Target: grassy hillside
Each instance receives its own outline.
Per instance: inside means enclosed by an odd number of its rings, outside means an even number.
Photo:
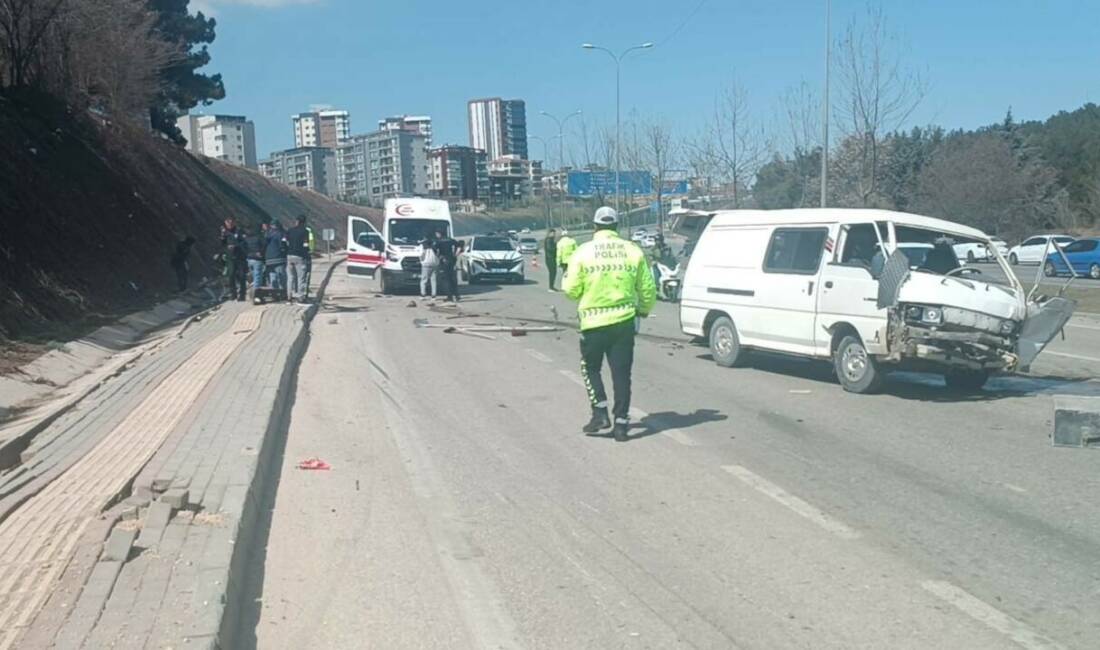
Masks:
[[[348,214],[359,214],[376,220],[379,212],[273,183],[255,173],[191,155],[176,146],[133,127],[107,123],[84,114],[74,114],[64,105],[42,94],[0,94],[0,340],[43,340],[65,338],[116,316],[165,299],[173,289],[173,274],[167,261],[176,241],[190,234],[198,240],[193,257],[193,277],[215,276],[214,258],[221,221],[230,215],[247,224],[275,218],[288,222],[299,214],[309,214],[315,228],[335,227],[340,237]]]

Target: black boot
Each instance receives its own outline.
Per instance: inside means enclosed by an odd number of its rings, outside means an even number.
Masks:
[[[606,408],[594,408],[591,420],[581,430],[586,434],[592,434],[597,433],[602,430],[611,427],[611,422]]]
[[[626,442],[628,439],[629,422],[624,420],[616,420],[613,430],[614,439],[618,442]]]

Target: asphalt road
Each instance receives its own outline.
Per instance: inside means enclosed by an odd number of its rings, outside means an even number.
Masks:
[[[569,320],[564,299],[541,285],[476,287],[462,305],[472,318],[450,318],[406,297],[375,297],[372,283],[336,272],[301,370],[262,578],[255,643],[262,648],[340,647],[419,648],[1095,648],[1100,637],[1100,514],[1100,454],[1049,446],[1052,393],[1099,394],[1100,322],[1078,319],[1053,349],[1070,357],[1042,356],[1033,376],[996,379],[982,395],[950,394],[934,376],[896,376],[880,396],[844,393],[821,364],[758,356],[747,369],[719,369],[702,348],[676,341],[675,305],[661,304],[638,341],[635,371],[635,427],[627,444],[578,432],[589,414],[578,374],[577,335],[569,330],[490,340],[414,327],[414,317],[444,323],[500,321],[505,317]],[[293,464],[315,455],[332,464],[332,471],[300,471]]]

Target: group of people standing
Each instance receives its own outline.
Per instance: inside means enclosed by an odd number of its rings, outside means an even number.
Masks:
[[[462,251],[462,244],[444,233],[440,230],[436,230],[426,239],[421,242],[421,275],[420,294],[422,298],[437,297],[441,277],[446,285],[447,297],[451,302],[459,302],[459,295],[457,267],[458,257]]]
[[[270,287],[276,294],[285,291],[290,301],[303,301],[307,299],[310,281],[313,251],[315,244],[313,232],[307,225],[307,217],[302,214],[288,230],[277,220],[262,223],[258,228],[239,224],[232,217],[224,220],[220,233],[220,252],[214,257],[222,264],[225,285],[222,297],[226,300],[244,301],[248,299],[248,284],[255,290]],[[178,243],[169,261],[176,274],[178,292],[184,292],[188,287],[191,251],[196,241],[194,237],[187,237]]]

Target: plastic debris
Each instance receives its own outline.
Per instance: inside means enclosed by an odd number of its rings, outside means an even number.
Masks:
[[[332,466],[317,457],[305,460],[298,463],[297,468],[303,470],[330,470]]]

